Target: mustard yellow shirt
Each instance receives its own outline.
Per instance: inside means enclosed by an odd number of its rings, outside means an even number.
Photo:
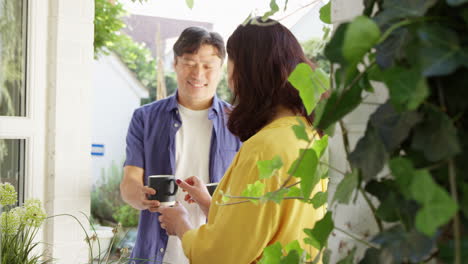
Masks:
[[[284,164],[278,175],[261,181],[266,185],[265,192],[276,191],[287,177],[287,171],[299,154],[299,150],[306,147],[306,142],[297,139],[292,129],[293,125],[297,124],[297,117],[284,117],[274,121],[263,128],[243,144],[226,173],[213,196],[207,223],[199,228],[191,230],[185,233],[182,239],[183,249],[191,264],[243,264],[254,263],[260,259],[264,248],[278,241],[284,246],[294,240],[298,240],[301,245],[314,257],[318,252],[309,245],[305,246],[302,240],[305,236],[303,229],[313,227],[316,221],[321,219],[325,214],[325,207],[314,209],[312,205],[295,200],[284,200],[279,204],[272,202],[253,204],[252,202],[226,206],[220,205],[222,196],[219,189],[234,196],[239,196],[246,187],[259,179],[257,161],[264,160],[272,160],[277,154],[281,157]],[[326,190],[326,180],[322,180],[315,187],[312,195],[317,192]],[[240,200],[232,199],[228,202],[235,202]],[[290,183],[294,183],[298,178],[294,178]]]

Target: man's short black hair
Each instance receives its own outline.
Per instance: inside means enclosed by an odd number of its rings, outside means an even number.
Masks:
[[[174,45],[173,48],[175,60],[177,56],[181,56],[185,53],[192,54],[196,53],[202,45],[210,45],[217,49],[217,56],[223,61],[226,55],[226,51],[223,39],[222,39],[221,35],[215,32],[210,32],[204,28],[198,27],[188,27],[183,31]]]

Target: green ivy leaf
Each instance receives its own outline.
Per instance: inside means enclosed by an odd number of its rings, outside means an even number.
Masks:
[[[330,0],[327,4],[321,7],[319,12],[320,14],[320,19],[323,23],[327,24],[331,24],[331,2]]]
[[[326,245],[328,238],[334,227],[334,225],[331,212],[327,212],[325,216],[321,220],[317,221],[313,229],[303,229],[307,236],[304,240],[305,243],[311,245],[317,249],[320,250]]]
[[[193,9],[194,4],[194,0],[186,0],[186,5],[191,9]]]
[[[356,251],[356,247],[354,247],[348,255],[344,258],[337,262],[337,264],[354,264],[354,260]]]
[[[321,158],[325,152],[325,151],[328,146],[328,137],[329,136],[325,135],[323,137],[319,139],[315,139],[312,144],[312,149],[314,149],[317,154],[318,158]]]
[[[357,168],[361,169],[362,173],[363,179],[367,181],[373,178],[383,169],[384,165],[388,158],[388,154],[385,147],[371,123],[368,123],[366,131],[364,136],[358,142],[354,150],[350,154],[348,158],[353,168]]]
[[[257,164],[257,168],[259,172],[259,179],[265,179],[269,178],[275,174],[283,165],[283,163],[281,157],[277,155],[271,160],[258,161]]]
[[[445,189],[436,184],[428,172],[423,170],[417,172],[418,176],[413,179],[411,186],[411,192],[414,199],[420,203],[422,207],[418,212],[416,216],[416,227],[422,232],[430,236],[434,235],[438,227],[448,222],[453,217],[457,210],[457,204],[452,199]]]
[[[353,172],[351,173],[347,173],[344,177],[342,181],[337,185],[336,191],[333,198],[332,203],[336,201],[343,204],[348,204],[351,198],[353,193],[357,187],[359,182],[358,170],[353,170]]]
[[[459,6],[463,4],[468,2],[468,0],[447,0],[447,3],[452,6]]]
[[[413,229],[408,232],[400,225],[396,225],[380,233],[372,239],[372,242],[381,246],[382,250],[385,250],[392,255],[394,261],[391,263],[401,263],[408,260],[412,263],[417,263],[421,262],[428,257],[435,246],[435,239],[428,237]]]
[[[383,1],[382,12],[379,12],[374,18],[377,23],[382,26],[401,19],[404,18],[409,18],[420,17],[424,15],[430,7],[432,7],[438,0],[408,0],[404,1],[396,0],[387,0]]]
[[[270,0],[270,11],[266,12],[262,17],[262,21],[264,21],[265,22],[269,17],[273,15],[279,11],[279,7],[276,2],[276,0]]]
[[[263,195],[265,188],[265,184],[259,181],[256,181],[256,182],[252,184],[248,184],[246,189],[244,189],[241,195],[241,196],[252,197],[260,197]],[[250,199],[250,201],[254,203],[254,204],[258,204],[258,200]]]
[[[330,264],[331,255],[332,253],[330,249],[325,249],[323,252],[322,264]]]
[[[421,118],[420,114],[414,111],[402,112],[397,112],[393,106],[390,102],[387,102],[379,107],[370,117],[370,121],[375,128],[377,133],[382,140],[388,152],[392,152],[408,137],[409,133],[413,126],[420,122]]]
[[[390,96],[390,100],[396,108],[398,110],[414,110],[426,99],[429,94],[426,79],[422,76],[418,70],[414,68],[410,69],[398,67],[393,67],[383,72],[384,76],[384,80],[389,90]]]
[[[283,255],[282,250],[282,246],[280,242],[277,242],[273,244],[268,246],[264,249],[262,257],[259,263],[260,264],[280,264],[280,261]]]
[[[349,23],[342,23],[344,24],[340,24],[333,35],[331,39],[325,47],[324,51],[325,55],[330,61],[334,63],[338,63],[345,66],[346,62],[345,57],[344,57],[342,48],[344,44],[345,34],[346,33],[349,26]]]
[[[288,194],[289,190],[287,189],[282,189],[280,190],[266,193],[262,198],[262,201],[272,201],[278,204],[280,204],[284,197],[284,196]]]
[[[300,257],[298,252],[294,250],[290,252],[289,251],[288,255],[282,258],[280,263],[283,264],[295,264],[300,263]]]
[[[297,139],[301,139],[307,142],[311,141],[310,140],[308,135],[306,131],[306,127],[304,123],[298,118],[299,125],[293,125],[293,127],[292,128],[295,134]]]
[[[410,160],[402,157],[396,157],[389,162],[389,166],[393,176],[394,176],[396,181],[399,186],[401,192],[406,198],[410,198],[411,194],[410,187],[414,177],[415,177],[415,170]]]
[[[302,192],[302,190],[298,187],[292,186],[294,187],[290,187],[288,192],[286,196],[289,197],[303,197]]]
[[[346,32],[342,48],[343,50],[343,55],[347,61],[353,64],[361,61],[363,57],[378,41],[380,37],[380,30],[375,22],[369,18],[365,16],[357,16],[350,24]]]
[[[289,253],[293,251],[296,251],[300,254],[298,255],[302,255],[305,250],[301,248],[301,247],[298,241],[296,239],[285,246],[284,248],[287,253]]]
[[[313,198],[308,201],[308,202],[312,204],[315,209],[316,209],[322,206],[327,202],[328,194],[327,192],[319,192],[315,194]]]
[[[310,114],[316,106],[321,96],[325,91],[329,89],[330,85],[329,77],[324,71],[319,68],[315,69],[315,72],[307,63],[299,63],[289,77],[288,80],[299,92],[301,98],[307,110],[308,114]]]
[[[457,154],[461,151],[456,129],[451,119],[444,113],[434,107],[425,107],[423,110],[426,118],[420,124],[415,127],[411,148],[418,150],[423,152],[425,157],[430,161],[437,161],[455,156]]]
[[[461,51],[458,37],[456,32],[448,28],[433,24],[431,25],[423,26],[418,30],[417,34],[421,42],[419,49],[419,58],[423,68],[423,74],[426,76],[436,76],[449,74],[455,71],[461,64],[458,58],[459,58]]]
[[[318,183],[320,179],[320,175],[317,174],[318,158],[316,152],[312,149],[305,149],[307,150],[302,149],[299,156],[304,155],[304,156],[297,167],[296,171],[293,174],[293,171],[296,167],[296,165],[299,161],[300,157],[293,163],[289,171],[289,175],[290,174],[301,179],[301,190],[304,198],[309,198],[314,186]]]
[[[349,89],[341,93],[337,91],[333,91],[328,99],[323,100],[322,110],[316,112],[316,119],[313,124],[318,128],[323,130],[327,130],[331,126],[353,110],[362,102],[361,94],[363,87],[359,85],[354,85]]]

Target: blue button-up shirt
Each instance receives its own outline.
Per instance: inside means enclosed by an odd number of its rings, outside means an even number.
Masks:
[[[147,185],[148,175],[175,175],[175,138],[177,130],[183,125],[179,114],[176,96],[172,96],[143,106],[135,110],[129,128],[126,141],[127,145],[125,166],[129,165],[144,168],[144,184]],[[215,96],[207,118],[213,122],[209,161],[209,176],[210,182],[219,182],[239,149],[241,144],[238,138],[231,134],[227,127],[227,110],[231,106]],[[132,263],[162,263],[168,239],[168,235],[160,226],[158,219],[159,213],[152,213],[147,210],[142,210],[140,216],[137,239],[135,246],[132,252]]]

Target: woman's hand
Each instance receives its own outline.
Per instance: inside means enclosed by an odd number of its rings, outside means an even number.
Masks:
[[[205,184],[199,178],[195,176],[191,176],[184,181],[180,180],[175,181],[179,187],[183,189],[183,191],[189,193],[185,197],[185,202],[192,203],[196,202],[202,210],[206,216],[208,216],[209,208],[211,204],[211,197]]]
[[[183,235],[189,230],[193,229],[190,222],[188,213],[184,206],[177,202],[173,207],[169,207],[159,208],[158,211],[161,215],[158,218],[161,224],[161,228],[165,229],[168,235],[175,235],[182,239]]]

